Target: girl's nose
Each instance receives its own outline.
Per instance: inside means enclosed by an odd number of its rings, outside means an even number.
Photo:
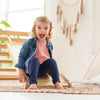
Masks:
[[[45,29],[41,29],[41,32],[45,32]]]

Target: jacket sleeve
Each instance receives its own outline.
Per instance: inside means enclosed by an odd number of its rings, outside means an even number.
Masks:
[[[50,55],[52,59],[53,49],[53,45],[51,41],[50,44]]]
[[[51,49],[53,52],[53,45],[51,41]]]
[[[24,69],[25,65],[26,58],[28,54],[29,50],[29,42],[26,40],[23,44],[20,51],[18,58],[18,63],[14,66],[21,69]]]

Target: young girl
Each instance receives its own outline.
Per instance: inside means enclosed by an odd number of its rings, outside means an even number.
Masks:
[[[19,68],[19,78],[20,82],[24,82],[22,81],[28,78],[26,77],[29,76],[29,82],[30,84],[29,89],[38,89],[37,86],[37,78],[43,76],[45,76],[48,72],[49,76],[50,74],[52,78],[54,84],[57,89],[62,89],[63,87],[60,83],[59,74],[56,62],[52,57],[52,53],[53,47],[52,43],[50,41],[52,37],[52,24],[50,20],[45,16],[39,16],[41,17],[37,17],[34,23],[34,25],[32,29],[32,34],[33,38],[26,40],[23,44],[19,54],[18,64],[15,65],[15,67]]]

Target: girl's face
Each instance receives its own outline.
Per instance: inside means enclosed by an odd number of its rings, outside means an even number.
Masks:
[[[40,22],[42,21],[36,23],[35,31],[36,35],[36,36],[40,42],[41,41],[44,42],[48,36],[49,34],[50,28],[50,24],[45,22]]]

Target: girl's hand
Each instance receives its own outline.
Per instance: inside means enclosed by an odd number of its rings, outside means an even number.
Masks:
[[[27,80],[27,76],[23,69],[19,69],[19,80],[21,83],[26,81]]]

